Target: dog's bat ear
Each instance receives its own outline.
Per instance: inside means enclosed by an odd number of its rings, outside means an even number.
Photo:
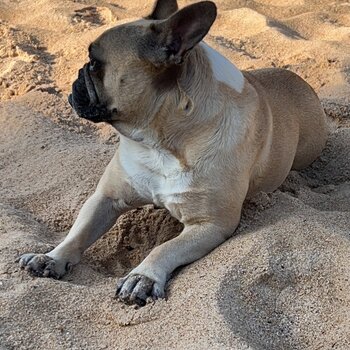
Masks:
[[[165,19],[171,16],[172,14],[178,10],[177,0],[157,0],[154,6],[152,13],[148,16],[147,15],[146,19],[156,20],[160,20]]]
[[[142,47],[147,51],[143,53],[152,63],[158,66],[162,65],[181,64],[189,51],[197,44],[201,41],[208,32],[216,17],[217,13],[216,5],[210,1],[202,1],[188,6],[178,11],[170,17],[165,20],[150,24],[151,34],[149,37],[149,44]],[[149,49],[147,50],[147,45]]]

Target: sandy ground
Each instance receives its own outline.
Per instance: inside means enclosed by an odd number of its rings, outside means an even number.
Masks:
[[[164,211],[147,207],[124,215],[109,233],[87,251],[81,264],[61,281],[29,277],[14,261],[19,254],[32,251],[45,252],[63,239],[86,198],[90,195],[117,146],[117,134],[107,125],[94,125],[75,116],[67,103],[67,96],[78,69],[87,58],[87,44],[107,28],[127,19],[148,14],[153,1],[110,0],[106,1],[77,0],[0,0],[0,7],[0,254],[0,349],[268,349],[343,349],[350,349],[350,111],[350,5],[349,1],[295,0],[216,0],[220,14],[206,40],[243,69],[277,66],[289,69],[299,74],[315,88],[334,126],[334,131],[322,156],[309,168],[299,173],[292,172],[281,188],[271,194],[261,194],[245,205],[241,226],[234,236],[203,259],[177,271],[167,289],[167,299],[139,309],[125,306],[113,299],[116,278],[123,275],[142,260],[152,248],[180,232],[181,226]],[[193,1],[180,1],[184,5]]]

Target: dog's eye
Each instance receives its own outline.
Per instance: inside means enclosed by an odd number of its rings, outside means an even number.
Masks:
[[[98,60],[94,59],[90,59],[89,66],[89,70],[92,72],[96,72],[101,68],[101,64]]]

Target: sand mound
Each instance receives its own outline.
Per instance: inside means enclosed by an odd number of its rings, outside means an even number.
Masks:
[[[314,13],[304,13],[288,19],[286,23],[297,31],[305,38],[310,39],[330,41],[335,41],[348,40],[350,31],[349,24],[349,18],[338,19],[339,17],[332,14],[324,13]]]
[[[148,206],[125,214],[107,234],[87,251],[81,263],[61,281],[33,278],[21,271],[15,261],[19,254],[31,251],[46,252],[64,238],[82,204],[91,193],[117,146],[117,135],[107,124],[94,125],[75,116],[67,102],[67,94],[80,66],[87,58],[86,48],[89,42],[110,26],[148,13],[153,1],[102,1],[44,0],[36,1],[20,0],[15,2],[5,1],[0,4],[0,99],[0,292],[0,349],[259,349],[350,349],[349,215],[350,207],[350,106],[349,38],[350,6],[343,1],[264,0],[254,1],[218,1],[219,17],[206,40],[243,69],[277,66],[287,68],[301,75],[315,88],[334,126],[334,131],[322,155],[313,165],[301,172],[292,172],[280,189],[271,194],[262,193],[245,204],[241,225],[234,236],[203,259],[176,271],[167,289],[168,299],[139,309],[122,305],[113,299],[116,277],[123,275],[140,262],[153,247],[178,234],[182,226],[165,211]],[[180,6],[193,2],[181,1]]]
[[[225,11],[221,14],[218,17],[213,28],[212,27],[211,33],[216,33],[223,37],[227,36],[237,38],[248,37],[259,33],[263,31],[268,29],[267,18],[259,13],[249,8],[239,8],[237,9]]]

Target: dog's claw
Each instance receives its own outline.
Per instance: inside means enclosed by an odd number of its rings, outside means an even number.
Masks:
[[[140,306],[144,306],[147,302],[151,300],[155,300],[159,298],[164,298],[165,294],[163,288],[154,281],[146,276],[135,274],[119,279],[117,283],[116,297],[122,302],[129,304],[136,304]]]
[[[55,279],[59,279],[66,271],[62,271],[54,259],[44,254],[38,254],[28,253],[30,254],[25,254],[20,257],[17,261],[19,262],[20,267],[28,272],[34,276],[41,277],[50,277]]]

